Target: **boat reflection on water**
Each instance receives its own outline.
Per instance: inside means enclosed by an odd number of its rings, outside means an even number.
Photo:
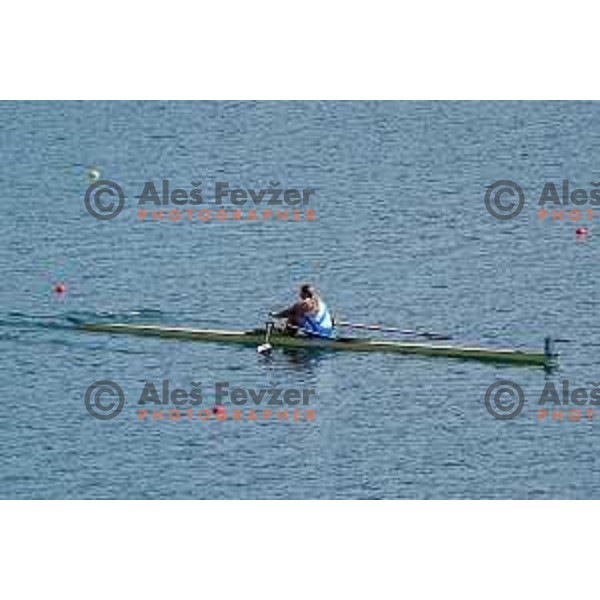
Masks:
[[[278,348],[276,352],[270,354],[263,357],[263,360],[266,361],[274,367],[283,367],[283,359],[285,359],[285,364],[291,371],[306,374],[314,374],[322,364],[331,359],[333,355],[330,351],[313,348],[287,348]]]

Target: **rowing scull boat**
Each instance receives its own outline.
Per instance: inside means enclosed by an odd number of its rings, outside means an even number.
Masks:
[[[333,339],[314,338],[298,335],[294,336],[275,331],[270,335],[270,342],[273,347],[290,348],[310,348],[335,351],[382,352],[428,356],[435,356],[513,364],[550,366],[556,362],[558,356],[553,351],[550,339],[546,338],[544,351],[503,348],[487,348],[434,344],[397,340],[378,340],[354,337],[341,337]],[[265,330],[261,329],[246,331],[203,329],[136,324],[114,323],[79,323],[79,327],[87,331],[115,334],[125,334],[207,342],[234,343],[255,346],[265,341]]]

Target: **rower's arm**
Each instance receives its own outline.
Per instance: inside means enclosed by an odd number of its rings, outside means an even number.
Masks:
[[[292,315],[302,314],[306,312],[306,307],[304,302],[300,301],[287,308],[279,312],[270,314],[274,318],[288,318]]]
[[[277,319],[287,318],[291,310],[290,308],[287,308],[279,312],[274,312],[270,313],[270,316]]]

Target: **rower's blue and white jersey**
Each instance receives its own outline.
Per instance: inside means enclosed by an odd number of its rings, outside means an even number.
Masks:
[[[319,297],[319,309],[317,315],[304,315],[304,321],[302,329],[305,333],[309,335],[328,338],[333,337],[334,331],[334,326],[332,317],[325,303]]]

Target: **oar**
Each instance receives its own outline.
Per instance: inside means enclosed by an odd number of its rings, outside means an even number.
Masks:
[[[257,347],[257,351],[259,354],[268,355],[272,351],[272,347],[269,342],[272,330],[274,325],[272,321],[266,322],[266,327],[265,340],[263,344]]]
[[[448,340],[452,339],[450,335],[434,332],[402,329],[394,327],[389,327],[377,325],[372,325],[360,323],[354,323],[342,321],[336,323],[337,326],[374,331],[379,331],[389,333],[398,333],[404,335],[421,336],[433,340]]]

